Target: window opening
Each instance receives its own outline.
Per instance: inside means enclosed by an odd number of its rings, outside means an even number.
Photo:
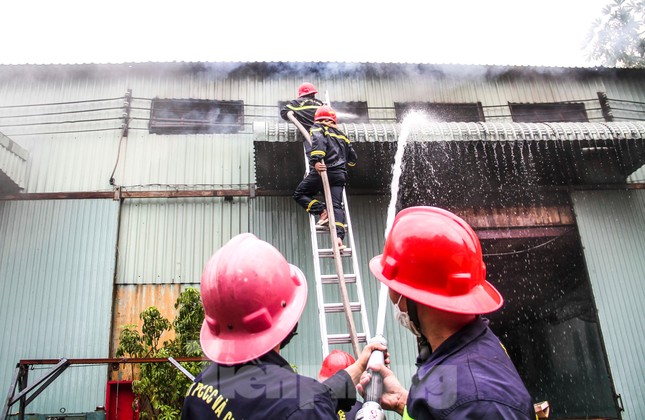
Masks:
[[[474,103],[442,103],[420,102],[394,102],[397,122],[401,122],[407,113],[411,111],[417,111],[426,113],[432,121],[443,122],[481,122],[485,121],[482,106],[480,102]]]
[[[537,103],[527,104],[509,103],[512,118],[514,122],[588,122],[589,120],[583,103]]]
[[[150,134],[188,134],[201,133],[205,134],[214,133],[237,133],[243,128],[244,120],[244,106],[243,101],[228,101],[185,99],[152,99],[151,114],[149,129]]]

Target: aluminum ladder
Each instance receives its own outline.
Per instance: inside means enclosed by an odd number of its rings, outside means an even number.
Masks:
[[[329,354],[329,345],[351,344],[354,353],[357,358],[361,351],[360,343],[366,343],[371,338],[368,321],[363,288],[360,273],[348,203],[345,188],[343,192],[343,200],[346,223],[345,243],[350,245],[341,251],[338,247],[332,200],[326,172],[322,172],[321,175],[329,220],[327,226],[317,226],[315,216],[309,215],[312,250],[322,349],[323,358]],[[328,318],[340,313],[344,313],[348,332],[329,332]],[[307,142],[312,143],[309,134],[290,111],[288,117],[300,131]],[[309,170],[308,157],[304,149],[305,178]],[[321,246],[325,236],[328,238],[328,247]],[[328,261],[333,259],[334,268],[329,267]],[[351,296],[348,289],[348,285],[353,286]],[[356,326],[357,322],[360,326],[360,332]]]
[[[316,225],[315,216],[309,215],[316,290],[323,357],[328,356],[331,345],[351,344],[356,357],[360,354],[362,347],[359,343],[365,344],[371,336],[370,332],[361,277],[349,209],[345,192],[343,190],[343,200],[346,219],[346,229],[345,242],[348,247],[341,251],[337,249],[335,228],[331,229],[327,226],[321,227]],[[338,321],[334,324],[333,317],[344,313],[348,332],[330,331],[330,324],[338,325],[343,324]],[[328,212],[332,206],[330,200],[325,200],[329,203]]]

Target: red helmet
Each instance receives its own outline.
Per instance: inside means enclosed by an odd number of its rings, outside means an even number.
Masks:
[[[243,363],[264,355],[283,341],[293,329],[300,317],[304,308],[307,296],[307,284],[303,273],[296,267],[288,263],[277,249],[247,232],[234,237],[211,257],[204,269],[201,280],[201,297],[206,317],[201,328],[200,341],[203,350],[207,357],[215,362],[229,365]]]
[[[485,279],[486,271],[479,240],[472,228],[463,220],[454,214],[440,208],[420,206],[407,208],[397,214],[386,241],[383,254],[373,258],[369,264],[371,272],[391,289],[419,303],[445,311],[463,314],[482,314],[492,312],[500,308],[504,301],[499,292]]]
[[[344,351],[340,350],[332,350],[327,356],[324,360],[321,368],[319,372],[318,377],[321,382],[326,380],[340,370],[346,368],[352,364],[355,363],[355,359],[348,353]]]
[[[330,106],[326,105],[321,105],[316,111],[314,117],[314,121],[316,121],[328,119],[333,120],[334,123],[338,122],[337,121],[336,113]]]
[[[300,86],[298,90],[298,97],[301,97],[305,95],[318,93],[318,92],[314,85],[310,83],[306,82],[305,82],[300,85]]]

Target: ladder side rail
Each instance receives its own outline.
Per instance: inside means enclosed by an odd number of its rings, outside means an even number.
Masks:
[[[372,338],[369,326],[369,322],[367,314],[367,309],[364,292],[362,281],[360,274],[360,268],[358,263],[359,259],[355,242],[347,197],[346,192],[346,188],[343,191],[343,202],[345,206],[345,211],[347,227],[347,231],[349,238],[349,243],[352,250],[352,264],[358,298],[358,300],[361,306],[361,319],[363,327],[363,331],[368,341]]]
[[[322,349],[322,355],[324,359],[329,353],[329,344],[327,339],[328,335],[326,317],[326,313],[324,309],[324,296],[323,285],[321,279],[321,272],[320,261],[318,257],[319,251],[315,217],[309,213],[309,218],[310,236],[312,244],[312,250],[314,274],[315,280],[316,298],[318,309],[319,325],[321,337]],[[308,133],[302,125],[295,117],[291,110],[287,115],[290,120],[299,130],[311,147],[311,139]],[[308,157],[303,144],[304,168],[305,169],[303,178],[307,176],[309,169]]]
[[[321,333],[322,351],[323,358],[329,354],[329,346],[327,338],[328,334],[326,318],[326,313],[324,309],[324,298],[323,285],[321,279],[321,274],[320,261],[318,257],[319,249],[316,228],[315,216],[311,215],[309,217],[310,233],[312,244],[312,251],[313,255],[316,296],[318,308],[319,325]]]

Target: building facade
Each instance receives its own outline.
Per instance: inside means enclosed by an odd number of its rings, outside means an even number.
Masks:
[[[536,402],[550,400],[553,418],[640,418],[644,416],[645,324],[638,316],[643,308],[645,238],[644,184],[645,142],[645,71],[636,69],[593,69],[357,63],[133,63],[0,67],[0,324],[4,332],[0,347],[0,390],[5,396],[19,359],[113,358],[122,326],[140,322],[138,314],[152,304],[172,320],[176,298],[185,287],[198,287],[202,269],[210,255],[236,233],[251,232],[275,245],[289,261],[303,269],[314,291],[311,245],[306,215],[290,196],[304,172],[302,146],[294,127],[279,118],[279,107],[295,96],[299,84],[307,80],[318,87],[320,97],[339,111],[341,125],[357,149],[360,163],[349,173],[348,198],[370,320],[376,320],[379,283],[368,273],[368,260],[382,251],[395,152],[405,138],[402,174],[395,202],[398,209],[415,205],[433,205],[451,209],[474,226],[483,244],[489,279],[505,295],[505,308],[490,316],[492,328],[504,342]],[[87,412],[105,403],[106,381],[123,377],[102,365],[69,369],[28,406],[29,413]],[[301,372],[315,377],[322,360],[315,295],[311,291],[297,337],[284,352]],[[386,329],[394,371],[409,384],[417,349],[412,337],[388,319]],[[36,380],[46,370],[35,369],[29,380]]]

